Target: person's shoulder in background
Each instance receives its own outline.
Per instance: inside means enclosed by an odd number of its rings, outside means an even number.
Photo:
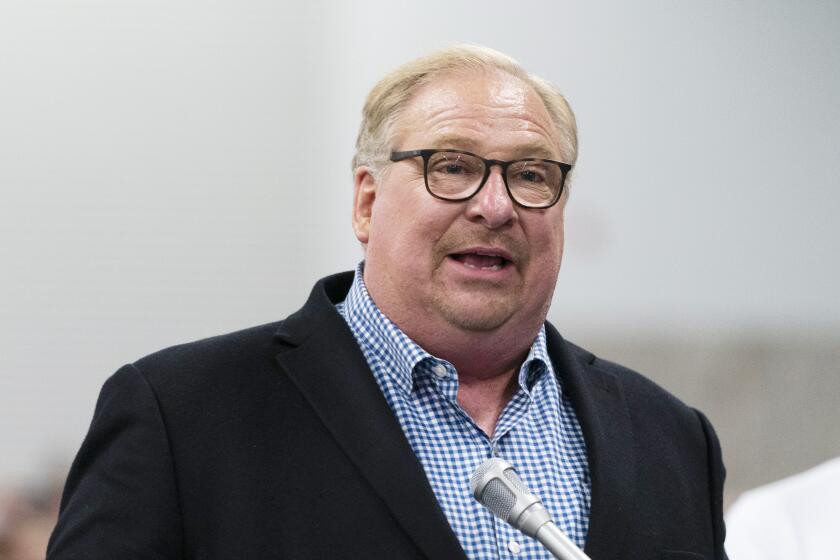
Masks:
[[[726,515],[727,529],[726,549],[732,560],[747,560],[756,559],[767,560],[796,558],[802,560],[836,558],[836,535],[840,525],[840,456],[807,471],[746,492],[737,499]]]

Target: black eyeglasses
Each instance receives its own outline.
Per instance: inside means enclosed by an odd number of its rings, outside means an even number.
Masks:
[[[390,158],[394,162],[416,157],[422,157],[424,164],[424,178],[427,191],[436,198],[452,201],[464,201],[476,195],[487,181],[492,166],[501,166],[502,174],[507,192],[515,203],[526,208],[549,208],[559,200],[562,193],[566,177],[573,166],[565,163],[546,159],[530,158],[512,161],[489,160],[469,152],[456,150],[421,149],[417,150],[392,152]]]

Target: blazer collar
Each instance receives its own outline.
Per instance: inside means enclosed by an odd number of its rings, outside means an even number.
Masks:
[[[633,525],[636,473],[636,448],[633,426],[622,388],[615,376],[595,366],[595,355],[564,341],[553,325],[547,324],[548,347],[557,373],[562,379],[564,391],[568,391],[585,439],[592,489],[589,528],[585,550],[590,557],[599,559],[626,558],[626,552],[623,547],[628,526]]]
[[[277,362],[299,389],[347,455],[390,509],[396,519],[425,555],[431,558],[466,558],[436,499],[423,470],[373,377],[368,365],[344,319],[335,310],[335,303],[343,300],[352,281],[352,273],[343,273],[323,279],[317,283],[303,308],[283,322],[275,335],[289,346],[275,357]]]

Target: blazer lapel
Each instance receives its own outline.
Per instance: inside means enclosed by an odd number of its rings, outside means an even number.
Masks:
[[[304,308],[284,322],[277,336],[292,346],[276,356],[277,362],[303,394],[333,437],[390,509],[396,519],[423,552],[430,558],[466,558],[437,501],[421,466],[375,381],[366,361],[344,320],[335,310],[333,301],[340,301],[346,293],[353,273],[330,277],[318,283]]]
[[[631,419],[620,385],[613,376],[590,365],[595,358],[590,354],[584,360],[574,355],[571,348],[549,323],[547,329],[549,350],[565,391],[569,394],[585,438],[592,489],[589,528],[585,550],[587,554],[600,560],[626,557],[623,544],[627,531],[633,520],[636,476],[636,464],[635,443]]]

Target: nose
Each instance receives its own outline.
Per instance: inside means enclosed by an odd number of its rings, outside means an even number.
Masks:
[[[506,189],[500,166],[492,166],[489,177],[476,195],[469,200],[466,211],[467,215],[471,220],[478,221],[490,229],[497,229],[513,222],[517,219],[516,209]]]

